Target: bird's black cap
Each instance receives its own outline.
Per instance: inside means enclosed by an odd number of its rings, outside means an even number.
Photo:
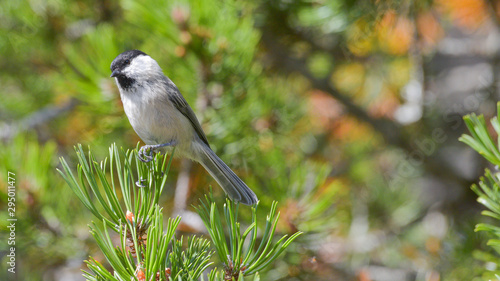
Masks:
[[[117,56],[113,61],[110,68],[112,72],[111,78],[119,75],[121,70],[122,70],[136,57],[140,55],[147,55],[147,54],[139,50],[130,50],[122,53]]]

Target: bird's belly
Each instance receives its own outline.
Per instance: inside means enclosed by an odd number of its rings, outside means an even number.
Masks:
[[[189,151],[193,141],[194,135],[194,131],[191,124],[187,118],[169,103],[154,104],[141,104],[126,102],[124,100],[124,106],[125,112],[134,130],[146,144],[159,144],[168,143],[174,141],[177,150],[180,154]]]

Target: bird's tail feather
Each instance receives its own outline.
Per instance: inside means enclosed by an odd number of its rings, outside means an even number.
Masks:
[[[246,205],[252,205],[256,203],[258,199],[254,192],[219,158],[208,146],[204,146],[200,155],[200,163],[219,184],[229,197],[232,200],[240,202]]]

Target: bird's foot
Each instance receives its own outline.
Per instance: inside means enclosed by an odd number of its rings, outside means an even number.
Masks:
[[[135,183],[137,187],[143,188],[146,187],[143,183],[147,181],[145,178],[144,180],[141,176],[141,179],[137,181],[135,182],[137,183]]]
[[[153,150],[152,145],[144,145],[146,146],[142,146],[139,150],[138,155],[139,160],[145,163],[147,163],[153,160]],[[149,149],[149,154],[148,152]]]
[[[153,145],[146,145],[142,146],[139,150],[138,155],[139,160],[145,163],[147,163],[153,160],[153,153],[154,155],[156,149],[163,147],[176,145],[177,141],[169,141],[171,142],[161,144]]]

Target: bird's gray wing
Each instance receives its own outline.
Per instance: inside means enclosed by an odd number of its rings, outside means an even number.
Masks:
[[[203,131],[199,122],[191,107],[189,105],[176,86],[172,82],[168,83],[167,81],[167,91],[169,92],[168,97],[169,99],[180,112],[185,116],[186,116],[193,126],[198,136],[205,144],[209,146],[209,144],[205,134]]]

